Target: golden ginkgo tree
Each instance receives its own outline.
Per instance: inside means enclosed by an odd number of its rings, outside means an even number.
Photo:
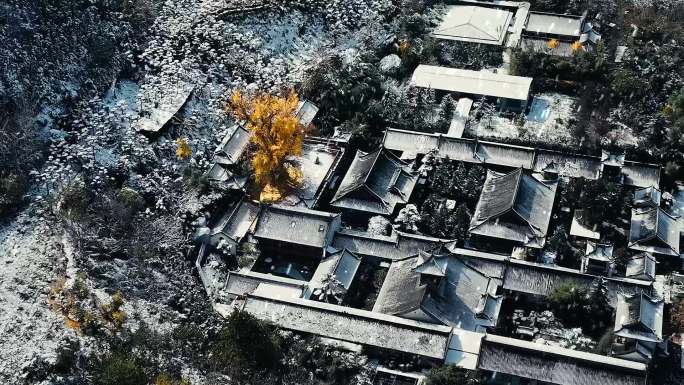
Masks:
[[[275,200],[285,188],[298,183],[301,178],[301,172],[293,157],[301,155],[302,145],[304,137],[304,129],[296,116],[296,112],[299,102],[298,95],[293,91],[283,96],[279,96],[261,92],[248,96],[236,90],[230,98],[227,104],[227,109],[236,119],[244,121],[247,129],[251,132],[251,142],[255,144],[255,149],[251,160],[255,175],[255,180],[270,196],[269,200]]]
[[[553,38],[547,41],[547,47],[550,49],[554,49],[558,47],[560,43],[558,39]]]

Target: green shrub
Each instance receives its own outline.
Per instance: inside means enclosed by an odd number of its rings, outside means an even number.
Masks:
[[[28,181],[23,176],[12,174],[7,175],[7,176],[0,178],[0,217],[14,212],[21,204],[24,196],[28,190]]]
[[[248,374],[250,371],[276,368],[279,364],[282,353],[281,346],[281,340],[274,326],[258,319],[246,312],[235,310],[227,320],[227,324],[221,331],[212,349],[214,364],[218,369],[236,376]]]
[[[59,205],[59,212],[66,219],[78,221],[84,219],[90,202],[92,198],[92,191],[82,183],[75,183],[66,187],[62,190]]]
[[[149,380],[143,368],[134,357],[131,357],[130,353],[118,352],[113,352],[103,358],[97,367],[96,374],[97,384],[102,385],[147,385]]]
[[[427,374],[425,385],[476,385],[480,383],[479,378],[476,372],[466,370],[453,365],[447,365],[435,368],[434,368]]]
[[[118,192],[117,196],[119,201],[130,210],[134,213],[143,209],[145,205],[145,201],[143,197],[135,190],[129,187],[124,187]]]

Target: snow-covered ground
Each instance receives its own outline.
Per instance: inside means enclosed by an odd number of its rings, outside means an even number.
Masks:
[[[63,244],[61,231],[52,224],[35,217],[27,211],[19,216],[10,224],[0,228],[0,353],[0,384],[16,384],[19,378],[31,377],[30,369],[39,366],[41,362],[54,362],[57,357],[57,349],[64,344],[66,339],[75,337],[74,331],[64,326],[64,318],[51,310],[48,306],[49,285],[66,274],[67,260]]]

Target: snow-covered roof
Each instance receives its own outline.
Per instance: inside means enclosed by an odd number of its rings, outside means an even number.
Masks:
[[[335,195],[331,201],[331,205],[343,209],[348,209],[378,214],[391,215],[397,204],[407,203],[417,182],[418,177],[407,164],[382,148],[370,153],[357,152]]]
[[[581,218],[584,214],[584,211],[581,209],[575,209],[571,223],[570,234],[572,236],[596,240],[600,240],[600,233],[595,231],[588,227],[583,224]]]
[[[220,144],[215,151],[215,162],[226,165],[235,165],[249,145],[251,135],[249,131],[239,124],[234,124],[227,134],[222,140]]]
[[[535,12],[531,11],[528,15],[528,19],[525,28],[526,32],[531,32],[539,34],[552,35],[560,35],[561,37],[576,38],[580,36],[582,30],[583,18],[582,16],[569,15],[563,15],[548,13]]]
[[[446,240],[418,235],[405,233],[394,231],[391,236],[383,236],[371,234],[365,232],[346,229],[341,229],[335,235],[333,239],[332,246],[337,249],[347,249],[359,255],[372,256],[384,259],[396,260],[401,259],[418,254],[419,250],[429,250],[433,248]]]
[[[449,327],[424,323],[364,310],[307,300],[290,298],[274,299],[256,295],[248,296],[242,309],[261,319],[270,321],[283,328],[296,331],[315,334],[320,336],[368,346],[408,353],[443,361],[447,352],[452,329]]]
[[[244,237],[253,225],[259,213],[259,207],[257,204],[247,201],[240,201],[230,209],[229,209],[213,228],[211,232],[212,238],[216,235],[221,234],[235,241],[238,241]]]
[[[500,74],[496,73],[427,65],[419,65],[414,72],[412,78],[412,83],[416,86],[472,95],[478,95],[526,101],[529,96],[532,78]]]
[[[320,288],[323,287],[325,279],[329,276],[334,276],[340,283],[345,290],[349,290],[361,263],[361,258],[345,249],[326,255],[320,262],[309,282],[307,292],[311,293]]]
[[[551,171],[563,176],[580,177],[591,179],[597,179],[601,172],[601,158],[593,156],[567,153],[561,153],[553,151],[486,141],[477,141],[465,138],[456,138],[434,133],[424,133],[413,131],[394,129],[387,129],[383,141],[383,147],[390,150],[402,152],[401,159],[407,159],[436,150],[438,156],[473,163],[481,163],[512,167],[520,167],[537,172]],[[629,186],[644,187],[659,185],[660,175],[660,165],[625,161],[622,171],[624,184]]]
[[[302,181],[292,195],[285,198],[284,201],[297,206],[301,201],[305,207],[311,208],[315,207],[326,185],[339,162],[345,150],[338,147],[330,145],[322,144],[307,138],[302,145],[302,150],[300,155],[293,158],[299,166],[302,172]]]
[[[507,9],[487,7],[475,5],[469,5],[462,4],[449,6],[446,14],[443,18],[439,26],[433,31],[432,35],[437,38],[470,42],[485,44],[502,45],[503,44],[510,24],[513,17],[513,13]]]
[[[323,248],[328,245],[333,233],[339,228],[340,220],[339,214],[334,214],[326,212],[294,207],[278,205],[272,205],[264,208],[257,222],[254,232],[254,237],[308,246]]]
[[[563,385],[643,385],[646,381],[646,368],[645,364],[590,353],[531,342],[489,334],[483,338],[480,353],[478,367],[480,369],[503,373],[548,383]]]
[[[661,342],[663,338],[662,330],[663,322],[664,301],[652,298],[644,293],[629,295],[618,294],[614,331],[615,335],[638,340],[654,342]]]
[[[674,256],[679,256],[680,238],[680,229],[679,218],[675,218],[670,215],[659,207],[647,207],[645,208],[636,208],[632,209],[631,223],[629,237],[629,248],[636,250]]]
[[[459,99],[456,106],[452,116],[449,129],[446,135],[459,138],[463,135],[472,105],[473,105],[473,100],[469,98],[464,98]]]
[[[655,280],[656,260],[650,253],[643,253],[633,257],[627,262],[625,275],[629,278],[639,279],[651,281]]]
[[[502,174],[489,171],[483,187],[482,192],[470,224],[469,233],[503,239],[522,243],[531,247],[543,247],[550,220],[558,180],[542,181],[525,173],[521,168],[507,174]]]
[[[301,100],[295,112],[295,115],[301,124],[306,127],[310,125],[317,114],[319,109],[315,104],[307,100]]]

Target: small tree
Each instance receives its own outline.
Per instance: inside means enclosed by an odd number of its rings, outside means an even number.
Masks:
[[[245,96],[237,90],[231,97],[226,107],[237,119],[245,121],[251,134],[251,141],[257,146],[252,158],[256,182],[262,187],[269,186],[280,190],[290,183],[298,183],[298,167],[291,157],[300,155],[304,136],[304,129],[295,115],[299,102],[299,98],[295,92],[290,92],[286,97],[280,97],[265,93],[260,93],[250,97]]]
[[[113,352],[103,358],[97,367],[96,372],[97,383],[101,385],[147,385],[149,380],[143,368],[134,357],[131,357],[130,353]]]
[[[675,332],[680,333],[684,333],[684,299],[680,299],[679,301],[674,304],[672,309],[671,316],[671,322]]]
[[[587,299],[587,291],[577,286],[573,283],[566,283],[554,288],[548,297],[551,306],[557,316],[563,320],[566,327],[579,326],[584,319],[586,313]]]
[[[388,235],[391,228],[391,223],[387,218],[377,215],[379,216],[374,216],[370,218],[367,229],[368,233],[375,235],[380,235],[384,236]]]
[[[395,228],[402,231],[415,232],[419,230],[417,224],[421,219],[420,215],[416,206],[412,204],[409,204],[402,208],[395,219]]]
[[[214,364],[218,369],[235,376],[245,375],[254,370],[274,368],[278,366],[281,355],[281,342],[275,328],[270,324],[259,320],[247,312],[235,310],[227,320],[227,324],[220,333],[212,349]]]
[[[344,287],[334,274],[327,274],[322,281],[322,286],[314,290],[313,294],[319,301],[338,304],[341,303],[346,292]]]
[[[179,138],[177,139],[176,140],[176,156],[180,159],[187,159],[191,157],[192,155],[192,150],[186,138]]]

